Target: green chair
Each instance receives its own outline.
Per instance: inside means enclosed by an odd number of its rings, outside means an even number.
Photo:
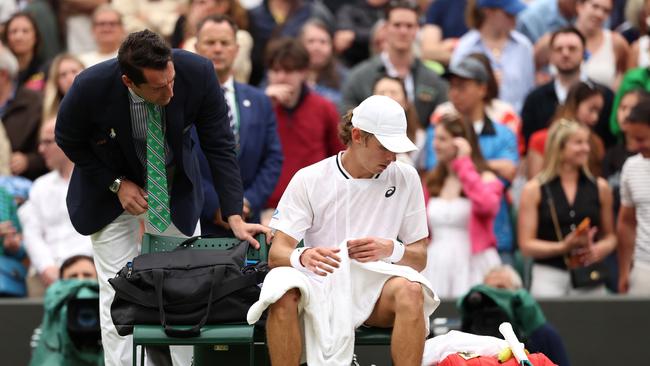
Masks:
[[[137,366],[137,346],[193,345],[194,349],[195,365],[213,363],[215,358],[219,357],[220,353],[215,351],[225,351],[230,350],[231,346],[247,348],[249,363],[251,365],[255,364],[255,326],[243,323],[239,324],[209,325],[202,328],[199,337],[181,338],[168,337],[161,326],[153,325],[135,325],[133,331],[133,364]],[[186,239],[174,237],[168,237],[145,234],[143,238],[141,250],[142,254],[149,253],[171,251]],[[241,242],[238,238],[206,238],[191,245],[192,250],[227,250]],[[260,251],[250,247],[247,254],[247,260],[262,261],[268,260],[268,249],[264,235],[260,234],[256,238],[261,245]],[[144,349],[140,358],[141,365],[144,365]],[[178,325],[179,330],[185,328]]]

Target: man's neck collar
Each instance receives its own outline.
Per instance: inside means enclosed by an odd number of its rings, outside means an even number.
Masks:
[[[354,161],[354,157],[350,147],[347,148],[347,149],[338,153],[336,157],[336,161],[339,168],[342,174],[348,179],[376,179],[380,174],[373,174],[370,172],[363,172],[363,169],[358,166]]]
[[[410,68],[414,58],[412,53],[410,50],[407,52],[401,52],[389,49],[381,53],[383,54],[382,58],[396,68],[399,67],[406,67]]]
[[[146,102],[146,100],[142,97],[137,94],[134,90],[129,87],[127,87],[127,88],[132,99],[134,103],[139,103]]]
[[[226,89],[227,90],[234,90],[234,79],[233,77],[229,75],[222,83],[221,80],[222,79],[219,79],[221,87]]]
[[[230,81],[232,86],[233,76],[232,72],[228,72],[227,74],[223,75],[219,75],[219,73],[216,73],[218,81],[221,86],[227,86],[227,85]]]
[[[566,88],[568,88],[580,81],[585,79],[585,74],[584,76],[581,69],[577,72],[569,75],[565,75],[558,73],[556,79],[559,84]]]

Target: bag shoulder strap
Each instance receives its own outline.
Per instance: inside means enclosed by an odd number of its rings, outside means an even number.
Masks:
[[[561,231],[558,218],[556,209],[552,195],[547,183],[543,183],[545,184],[541,184],[547,196],[547,202],[549,206],[554,228],[558,241],[562,241],[564,239]]]

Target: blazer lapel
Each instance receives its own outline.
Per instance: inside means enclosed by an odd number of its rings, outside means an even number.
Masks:
[[[122,84],[120,80],[121,87],[118,87],[119,93],[114,93],[114,98],[109,105],[115,106],[108,109],[114,113],[115,121],[111,123],[114,123],[113,132],[115,133],[115,137],[124,152],[124,156],[127,161],[129,166],[133,171],[138,173],[143,171],[143,165],[137,157],[134,145],[129,101],[128,88]]]
[[[166,139],[172,149],[176,163],[182,165],[181,156],[182,158],[182,146],[184,122],[185,121],[182,107],[181,105],[182,101],[180,97],[173,97],[170,102],[165,108],[166,128],[166,134],[165,132]],[[178,95],[177,82],[174,87],[174,96]]]

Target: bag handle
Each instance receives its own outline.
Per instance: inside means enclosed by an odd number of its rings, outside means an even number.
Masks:
[[[160,320],[161,324],[164,328],[165,334],[171,337],[182,338],[196,337],[200,335],[201,328],[206,324],[210,311],[214,290],[214,288],[222,282],[224,277],[225,267],[223,266],[214,266],[212,269],[212,277],[209,296],[208,299],[205,314],[200,321],[189,329],[179,329],[173,328],[167,324],[164,306],[163,296],[164,273],[163,269],[153,269],[152,273],[153,275],[155,289],[159,304]]]
[[[115,290],[116,295],[132,303],[152,308],[156,308],[159,306],[154,299],[153,301],[147,293],[131,283],[125,278],[119,275],[115,277],[110,279],[109,278],[109,282]]]

